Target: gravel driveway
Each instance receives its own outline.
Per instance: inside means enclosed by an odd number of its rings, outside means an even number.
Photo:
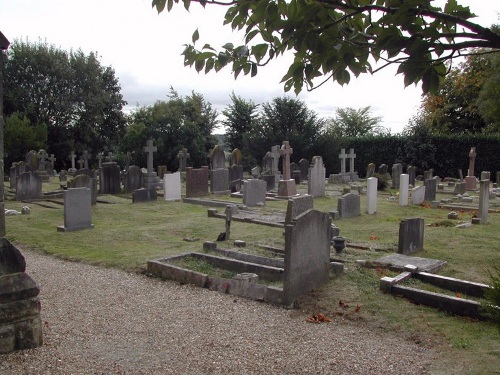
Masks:
[[[426,374],[435,352],[399,338],[350,323],[335,322],[318,324],[307,323],[302,313],[186,285],[180,285],[118,270],[65,261],[23,249],[27,264],[27,271],[41,287],[42,321],[44,325],[44,345],[40,348],[0,356],[0,374],[276,374]]]

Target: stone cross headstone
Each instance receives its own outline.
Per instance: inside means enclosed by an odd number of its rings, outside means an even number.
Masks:
[[[70,173],[74,173],[76,170],[75,162],[76,156],[75,152],[73,151],[72,150],[70,154],[67,158],[71,160],[71,168],[69,168],[68,172]]]
[[[186,169],[187,165],[187,160],[190,156],[190,154],[188,153],[186,148],[182,148],[178,153],[177,157],[179,164],[179,169],[180,171],[184,171]]]
[[[84,167],[85,161],[83,159],[79,159],[78,161],[79,167],[79,169],[83,169]]]
[[[353,148],[352,147],[349,151],[349,153],[347,156],[347,157],[349,160],[349,171],[352,176],[354,173],[354,161],[356,157],[356,155]]]
[[[289,142],[290,141],[284,141],[282,146],[280,150],[280,156],[282,156],[283,160],[283,180],[289,180],[291,179],[290,168],[290,157],[293,153],[293,148],[290,147]]]
[[[39,160],[38,167],[38,171],[45,171],[45,161],[48,156],[48,155],[45,150],[42,149],[38,152],[37,156]]]
[[[148,174],[154,173],[153,158],[153,153],[157,151],[157,147],[153,145],[153,141],[152,139],[148,139],[147,144],[144,148],[144,152],[148,153],[147,158],[147,170]]]
[[[469,161],[468,176],[475,176],[474,170],[475,168],[475,159],[477,155],[476,154],[476,147],[471,147],[469,154]]]
[[[348,157],[349,156],[345,153],[345,149],[343,148],[341,148],[341,153],[339,154],[339,158],[341,161],[341,174],[345,174],[346,172],[346,160]]]
[[[82,158],[84,161],[84,166],[83,168],[89,169],[89,158],[90,156],[87,150],[84,150],[83,153]]]
[[[277,174],[279,169],[279,162],[281,155],[280,150],[280,146],[278,145],[272,146],[270,156],[272,159],[272,167],[271,171],[273,174]]]
[[[108,154],[105,159],[107,163],[108,162],[113,162],[115,159],[115,157],[112,152],[108,152]]]
[[[53,170],[54,168],[55,170],[54,165],[55,167],[55,161],[58,160],[54,157],[54,153],[53,155],[52,153],[48,159],[50,162]]]

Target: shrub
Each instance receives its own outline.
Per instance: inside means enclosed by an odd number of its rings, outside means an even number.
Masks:
[[[377,189],[378,191],[382,191],[386,189],[388,186],[388,181],[389,179],[387,175],[383,175],[378,173],[375,173],[373,177],[376,177],[378,181],[377,182]]]
[[[482,313],[483,315],[497,324],[500,331],[500,268],[497,264],[493,268],[494,272],[490,272],[490,286],[492,287],[485,292],[485,297],[487,301],[484,305]]]

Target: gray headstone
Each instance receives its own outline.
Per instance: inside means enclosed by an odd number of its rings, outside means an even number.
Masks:
[[[224,151],[222,147],[218,145],[216,145],[212,151],[210,158],[211,164],[211,169],[213,170],[220,169],[224,169],[226,168],[225,161],[225,155]]]
[[[349,193],[344,195],[338,199],[338,206],[337,208],[340,218],[349,218],[361,215],[360,214],[360,195],[353,193]]]
[[[420,218],[411,218],[409,219],[405,219],[400,222],[399,234],[398,251],[399,254],[410,254],[423,249],[424,235],[424,219]]]
[[[425,195],[426,187],[424,186],[419,186],[412,189],[412,202],[414,205],[418,205],[422,204],[425,200]]]
[[[92,178],[85,174],[80,175],[76,176],[67,182],[67,188],[87,188],[91,190],[91,205],[95,205],[97,202],[97,183],[96,179]]]
[[[243,166],[241,165],[233,165],[229,167],[229,190],[232,192],[237,192],[241,190],[242,183],[243,179]]]
[[[266,189],[266,182],[262,180],[253,179],[251,180],[245,180],[243,188],[243,204],[249,207],[260,205],[265,205],[266,195],[267,190]]]
[[[210,191],[213,193],[224,193],[228,191],[229,185],[229,170],[225,168],[219,169],[210,170]]]
[[[293,304],[297,297],[305,293],[308,293],[329,281],[330,257],[331,225],[332,221],[329,214],[314,210],[309,210],[296,218],[293,224],[289,224],[285,226],[285,260],[283,286],[284,305],[289,305]]]
[[[91,224],[91,190],[87,188],[73,188],[64,191],[64,225],[56,227],[58,231],[73,231],[93,228],[93,224]]]
[[[387,174],[388,170],[388,166],[385,164],[381,164],[378,169],[378,173],[383,176]]]
[[[369,163],[367,167],[367,172],[366,177],[367,179],[374,176],[376,167],[375,163]]]
[[[301,158],[298,164],[301,174],[301,181],[306,181],[308,178],[309,170],[310,166],[310,162],[307,159]]]
[[[16,177],[16,200],[21,201],[19,200],[36,199],[42,197],[42,179],[37,173],[31,172],[26,172]]]
[[[156,201],[157,199],[157,193],[155,188],[142,188],[135,190],[132,194],[132,202],[135,203],[143,202]]]
[[[400,185],[400,175],[402,174],[403,170],[402,164],[398,163],[394,164],[393,163],[392,172],[392,187],[396,189],[399,189]]]
[[[425,201],[434,201],[436,198],[436,196],[437,180],[433,178],[424,181],[424,186],[426,187],[425,192]]]
[[[324,165],[323,160],[321,156],[314,156],[308,170],[308,194],[314,197],[320,197],[325,195],[325,183],[326,171]]]
[[[118,194],[121,192],[120,175],[120,169],[116,162],[104,162],[100,171],[100,177],[99,181],[100,185],[99,188],[101,194]]]
[[[129,167],[127,171],[123,174],[124,192],[127,193],[131,193],[143,187],[143,174],[141,170],[138,166],[133,165]]]
[[[407,169],[407,173],[409,176],[409,184],[413,186],[415,186],[416,176],[416,167],[414,166],[408,166]]]
[[[309,210],[313,209],[313,204],[314,200],[312,195],[305,195],[303,196],[295,197],[288,199],[287,212],[286,210],[285,224],[290,224],[297,217],[305,212],[309,211]]]

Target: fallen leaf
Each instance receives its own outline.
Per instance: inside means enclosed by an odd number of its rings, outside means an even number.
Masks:
[[[456,298],[462,298],[462,297],[461,293],[456,292],[458,293],[455,294]]]
[[[361,307],[361,305],[357,305],[354,310],[355,313],[356,311],[356,313],[360,311]]]
[[[339,307],[346,308],[350,307],[349,306],[348,304],[343,302],[340,300],[339,299],[339,304],[338,302]]]

